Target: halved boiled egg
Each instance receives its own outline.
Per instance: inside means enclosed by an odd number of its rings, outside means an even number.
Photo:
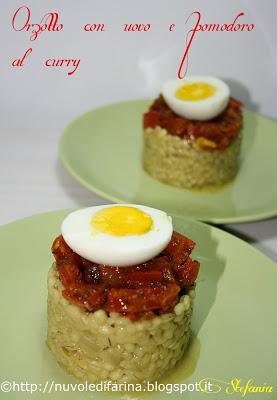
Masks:
[[[114,266],[129,266],[142,263],[151,259],[160,253],[167,245],[171,239],[173,231],[171,219],[165,212],[153,208],[137,205],[126,204],[122,205],[110,205],[90,207],[73,212],[66,217],[61,226],[61,231],[64,239],[70,248],[75,252],[88,260],[96,263]]]
[[[183,81],[179,80],[175,80],[165,83],[162,89],[162,95],[169,108],[177,114],[188,119],[203,121],[212,119],[221,113],[226,107],[229,101],[230,94],[230,90],[226,83],[219,79],[214,77],[204,76],[188,76]]]

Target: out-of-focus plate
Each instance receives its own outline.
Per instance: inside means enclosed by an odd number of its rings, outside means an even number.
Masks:
[[[171,214],[191,217],[199,220],[217,223],[232,223],[259,220],[277,215],[277,186],[276,182],[277,170],[276,154],[277,144],[277,123],[252,112],[245,110],[244,117],[243,139],[240,170],[234,181],[216,192],[192,191],[174,187],[160,182],[154,179],[143,170],[142,165],[143,136],[142,131],[142,117],[150,102],[141,100],[118,103],[94,110],[85,114],[70,124],[63,134],[60,144],[60,156],[66,168],[81,184],[105,198],[115,202],[143,204],[162,209]]]
[[[188,384],[207,379],[220,387],[221,391],[215,398],[227,399],[226,388],[231,389],[230,381],[235,378],[239,379],[244,387],[250,378],[256,386],[264,385],[273,386],[277,384],[276,371],[277,349],[276,343],[277,331],[276,311],[277,305],[276,293],[277,267],[269,259],[252,247],[239,239],[219,229],[188,219],[176,217],[173,221],[176,230],[189,236],[198,244],[192,255],[201,262],[201,268],[198,280],[192,328],[194,337],[186,358],[162,382],[169,384]],[[0,374],[2,382],[0,398],[18,400],[35,399],[104,399],[168,399],[185,398],[189,400],[206,399],[207,394],[200,392],[187,392],[180,395],[177,391],[170,394],[163,392],[117,394],[109,392],[82,392],[82,386],[75,386],[77,382],[60,368],[45,343],[47,328],[47,273],[52,263],[53,259],[50,249],[53,240],[60,232],[60,225],[68,210],[34,216],[5,226],[0,227],[0,248],[1,278],[0,283],[1,323],[0,335],[1,353]],[[259,393],[258,398],[274,400],[275,393]],[[27,391],[26,383],[32,384],[33,395]],[[241,393],[234,393],[230,398],[241,399]],[[7,382],[11,382],[14,391],[3,393],[10,388]],[[23,383],[21,391],[13,382],[17,384]],[[252,398],[250,393],[245,398]],[[66,384],[72,384],[71,388]]]

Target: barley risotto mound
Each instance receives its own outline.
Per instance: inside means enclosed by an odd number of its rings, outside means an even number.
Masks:
[[[241,136],[236,137],[228,147],[224,151],[218,150],[208,151],[204,149],[196,142],[190,142],[186,137],[182,138],[169,134],[166,129],[161,128],[159,127],[145,129],[144,134],[144,158],[143,162],[144,168],[154,178],[177,187],[194,188],[198,188],[221,185],[233,179],[237,174],[239,162],[238,161],[240,150]]]
[[[83,381],[94,383],[103,380],[110,380],[120,383],[133,383],[157,380],[166,371],[175,365],[178,360],[182,357],[189,343],[193,301],[195,294],[194,289],[190,289],[188,294],[181,296],[173,311],[160,315],[148,320],[144,319],[133,321],[118,313],[112,312],[108,315],[104,310],[100,309],[94,312],[89,312],[67,301],[62,294],[64,287],[58,275],[55,262],[48,274],[48,334],[47,343],[60,365],[77,378]]]

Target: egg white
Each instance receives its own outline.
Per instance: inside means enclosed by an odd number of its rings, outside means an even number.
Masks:
[[[64,240],[73,251],[88,260],[95,263],[121,267],[139,264],[147,261],[158,255],[167,245],[171,239],[173,231],[171,218],[165,212],[145,206],[128,204],[113,204],[115,205],[96,206],[74,211],[65,218],[61,226],[61,230]],[[150,215],[153,221],[153,225],[150,231],[146,233],[138,235],[115,236],[97,231],[91,226],[91,220],[94,214],[100,210],[114,206],[127,206],[137,208]]]
[[[204,121],[209,120],[219,115],[226,107],[229,101],[230,95],[230,90],[226,83],[219,79],[214,77],[196,75],[187,77],[183,80],[172,80],[165,83],[162,89],[162,94],[166,103],[177,115],[193,120]],[[176,91],[186,83],[193,83],[195,82],[204,82],[213,86],[216,90],[214,94],[206,99],[194,101],[187,101],[176,98]]]

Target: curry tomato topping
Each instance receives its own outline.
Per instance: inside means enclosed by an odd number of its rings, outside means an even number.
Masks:
[[[160,95],[150,107],[149,111],[144,114],[144,128],[154,128],[158,126],[167,130],[169,134],[181,137],[182,138],[187,137],[191,142],[195,141],[202,147],[208,150],[218,149],[222,151],[226,149],[234,138],[237,137],[242,126],[242,104],[243,103],[231,97],[225,110],[218,116],[208,121],[194,121],[179,116],[172,111],[167,105],[162,95]]]
[[[171,311],[178,301],[181,294],[188,288],[193,285],[197,277],[199,269],[199,262],[191,260],[190,255],[196,244],[192,240],[174,231],[170,242],[164,251],[156,257],[142,264],[128,267],[115,267],[93,263],[76,254],[66,243],[61,235],[56,238],[52,246],[52,251],[55,258],[59,277],[64,287],[63,296],[69,301],[89,311],[95,311],[101,308],[109,312],[119,312],[133,320],[141,318],[151,318],[155,315]]]

